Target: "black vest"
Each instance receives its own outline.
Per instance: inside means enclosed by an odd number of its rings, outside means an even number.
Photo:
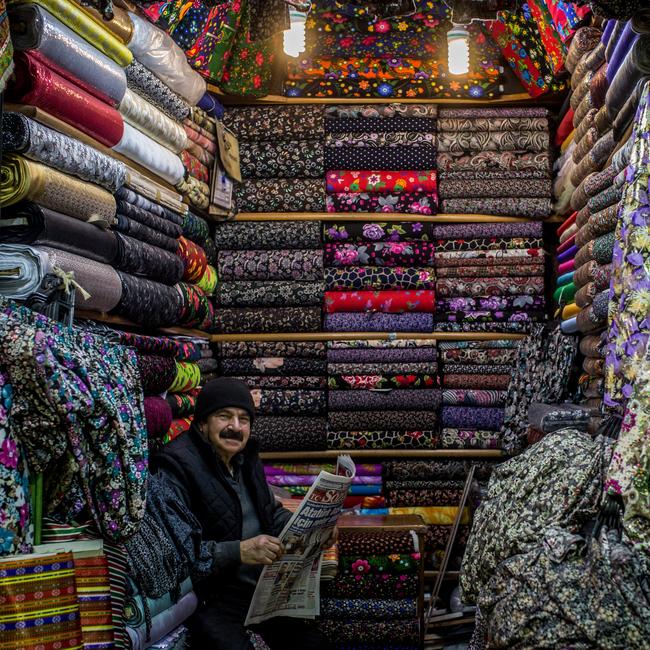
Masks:
[[[242,530],[242,515],[239,497],[226,478],[226,469],[218,459],[212,447],[203,439],[193,425],[188,432],[166,445],[154,461],[155,467],[168,469],[184,483],[190,498],[190,508],[202,526],[202,536],[204,540],[224,541],[241,540]],[[240,470],[252,500],[255,504],[262,532],[273,536],[274,513],[277,507],[269,489],[258,453],[257,443],[250,438],[242,454],[243,458]]]

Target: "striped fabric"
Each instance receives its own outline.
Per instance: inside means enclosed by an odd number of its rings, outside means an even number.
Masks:
[[[111,650],[115,647],[114,642],[109,570],[107,558],[101,550],[95,555],[88,557],[81,557],[75,554],[74,559],[77,593],[80,610],[84,650]]]
[[[19,556],[0,560],[0,650],[17,650],[25,648],[38,648],[42,650],[78,650],[83,648],[80,624],[80,613],[76,589],[73,557],[71,553],[57,553]]]
[[[104,553],[108,562],[114,638],[114,646],[116,650],[127,650],[131,647],[125,624],[124,609],[126,598],[126,588],[128,572],[128,568],[125,549],[121,546],[104,541]]]

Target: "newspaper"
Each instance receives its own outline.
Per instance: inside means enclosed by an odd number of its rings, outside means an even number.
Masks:
[[[259,579],[248,613],[245,624],[254,625],[276,616],[307,618],[313,619],[320,614],[320,579],[322,556],[321,550],[329,545],[333,535],[335,526],[356,471],[355,465],[349,455],[338,456],[336,474],[321,471],[305,496],[297,511],[291,517],[279,536],[285,550],[283,557],[271,565],[265,566]]]

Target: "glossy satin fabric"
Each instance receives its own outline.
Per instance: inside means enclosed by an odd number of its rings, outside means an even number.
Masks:
[[[85,91],[53,70],[50,63],[38,53],[30,51],[17,53],[15,57],[16,71],[16,80],[7,91],[8,98],[14,101],[35,106],[77,128],[106,146],[112,147],[120,141],[124,132],[124,126],[121,116],[116,110]]]

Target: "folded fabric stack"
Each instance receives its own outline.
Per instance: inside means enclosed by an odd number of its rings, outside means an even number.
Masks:
[[[439,110],[438,125],[438,153],[439,193],[442,213],[505,215],[539,219],[550,216],[552,189],[550,169],[548,112],[543,108],[446,108]]]
[[[324,293],[323,264],[319,223],[315,221],[269,222],[242,222],[218,224],[215,233],[215,240],[218,251],[218,283],[216,301],[218,306],[215,317],[217,330],[224,333],[251,332],[312,332],[321,330],[321,307]]]
[[[467,449],[471,448],[492,449],[501,448],[500,430],[503,423],[507,391],[515,366],[518,342],[511,340],[496,340],[492,341],[459,341],[439,343],[443,389],[441,419],[442,423],[441,444],[443,448]]]
[[[325,197],[323,180],[324,172],[324,106],[259,106],[251,107],[233,108],[224,115],[224,122],[238,137],[240,144],[240,159],[243,182],[236,190],[236,200],[239,210],[245,212],[323,212]]]
[[[418,598],[421,557],[413,535],[407,530],[384,530],[342,529],[339,538],[339,570],[336,578],[327,585],[322,595],[320,628],[334,647],[342,648],[348,647],[418,649],[420,635]]]
[[[254,422],[253,434],[259,442],[262,451],[310,451],[325,449],[326,423],[325,415],[326,403],[326,351],[324,343],[314,342],[224,342],[219,345],[219,362],[221,375],[235,377],[245,382],[252,389],[257,408],[257,415]]]
[[[325,305],[325,330],[330,331],[342,331],[430,332],[433,328],[433,316],[435,297],[433,267],[434,245],[431,241],[431,224],[416,222],[359,222],[355,223],[331,223],[324,226],[325,251],[324,255],[326,284]]]
[[[389,512],[405,514],[420,514],[427,524],[427,532],[425,548],[425,567],[436,568],[443,556],[453,523],[458,511],[458,506],[471,461],[425,460],[422,461],[390,461],[384,464],[384,483],[387,503],[391,504]],[[460,565],[470,530],[471,514],[469,510],[462,513],[461,523],[450,557],[449,569],[457,569]],[[495,464],[485,461],[472,462],[476,467],[475,478],[482,482],[488,478]]]
[[[335,106],[327,108],[325,123],[326,140],[325,157],[327,195],[326,202],[328,212],[398,212],[430,215],[437,213],[436,173],[436,123],[437,107],[426,105],[392,105],[380,106]]]
[[[570,104],[574,111],[573,122],[574,130],[564,141],[570,141],[558,179],[557,207],[560,214],[569,215],[558,231],[559,238],[556,300],[564,334],[583,334],[579,345],[583,356],[581,385],[587,406],[599,407],[604,390],[605,352],[608,345],[615,350],[616,363],[610,366],[612,380],[622,369],[621,363],[633,365],[631,349],[642,355],[644,346],[638,344],[639,323],[643,323],[648,308],[628,299],[620,299],[621,284],[611,276],[621,277],[627,271],[639,281],[643,278],[635,274],[648,250],[647,241],[636,237],[637,228],[644,232],[648,225],[634,218],[622,228],[619,220],[627,213],[634,215],[636,210],[625,202],[626,187],[642,169],[633,163],[633,139],[630,127],[650,73],[650,25],[644,20],[618,21],[607,21],[599,38],[587,42],[573,71]],[[618,313],[631,320],[623,326]],[[609,334],[603,331],[609,321],[612,325]],[[629,286],[627,293],[634,296],[635,291]],[[637,371],[632,369],[627,378],[632,378]],[[610,297],[610,285],[616,288]],[[646,182],[639,178],[642,188]]]
[[[306,464],[273,463],[265,462],[264,466],[266,478],[269,485],[283,489],[294,498],[301,499],[308,491],[321,471],[335,472],[335,465],[324,463]],[[353,502],[359,505],[363,505],[369,497],[382,497],[382,464],[370,464],[356,463],[356,474],[352,484],[349,488],[346,507],[350,507]]]
[[[434,449],[438,444],[437,411],[440,401],[437,372],[435,340],[400,339],[392,341],[341,340],[328,342],[328,418],[327,447],[332,449]]]
[[[544,275],[544,254],[541,222],[523,223],[467,224],[434,226],[437,307],[435,317],[437,329],[448,331],[479,331],[526,332],[531,322],[545,320]]]
[[[499,51],[476,23],[469,26],[469,74],[451,76],[447,68],[446,35],[451,27],[450,9],[443,3],[420,0],[404,3],[377,3],[367,6],[356,3],[342,3],[335,0],[325,0],[313,6],[307,18],[305,31],[306,53],[303,58],[288,64],[287,80],[284,85],[284,94],[291,97],[410,98],[493,98],[502,93]]]

